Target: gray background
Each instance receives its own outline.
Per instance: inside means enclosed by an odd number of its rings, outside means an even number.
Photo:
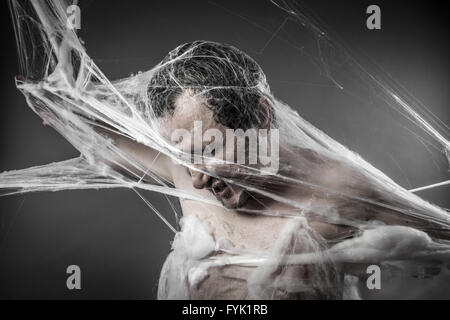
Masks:
[[[421,145],[399,127],[384,121],[386,117],[396,119],[395,111],[372,111],[370,106],[360,107],[356,104],[337,99],[335,91],[307,82],[309,75],[304,71],[301,56],[277,37],[268,42],[284,19],[284,15],[267,1],[169,1],[130,1],[93,0],[80,2],[82,13],[81,37],[85,40],[88,52],[110,79],[123,77],[139,70],[147,70],[160,61],[169,50],[184,42],[201,39],[230,43],[247,52],[261,64],[276,96],[298,110],[302,116],[341,142],[355,150],[402,185],[409,188],[448,179],[447,165],[437,153],[428,154]],[[0,199],[0,298],[138,298],[155,298],[159,271],[169,250],[172,234],[132,191],[125,190],[97,191],[74,191],[20,195]],[[302,1],[351,47],[376,63],[418,98],[446,123],[450,123],[448,83],[449,79],[448,13],[439,1],[428,1],[417,4],[408,1],[375,1],[382,8],[382,31],[369,31],[365,26],[365,10],[373,1],[316,1]],[[27,106],[23,97],[15,87],[13,78],[18,72],[14,37],[8,12],[2,2],[2,42],[0,112],[0,171],[22,168],[77,157],[77,152],[61,137],[50,128],[42,126],[42,122]],[[82,291],[66,290],[66,266],[76,264],[82,268]],[[444,207],[450,207],[449,186],[421,193],[423,197]],[[161,196],[147,193],[148,198],[173,221],[171,211]]]

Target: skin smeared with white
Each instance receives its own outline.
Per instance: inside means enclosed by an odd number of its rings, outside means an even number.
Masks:
[[[347,285],[349,276],[361,277],[364,264],[374,263],[406,272],[397,278],[409,280],[423,263],[437,264],[442,272],[433,281],[445,281],[447,274],[445,265],[450,259],[449,229],[450,221],[448,212],[425,201],[401,187],[358,155],[320,131],[272,95],[263,72],[248,64],[250,60],[237,58],[239,50],[205,41],[194,42],[187,50],[183,45],[171,52],[166,60],[151,70],[122,80],[111,83],[90,58],[75,33],[66,28],[65,7],[58,1],[32,2],[33,11],[29,12],[14,0],[13,11],[17,17],[31,16],[17,21],[18,41],[21,49],[24,77],[17,80],[18,87],[24,94],[30,107],[50,126],[63,135],[82,154],[79,158],[32,168],[0,173],[0,187],[4,194],[77,189],[130,188],[176,233],[172,251],[162,271],[159,292],[159,298],[253,298],[276,299],[309,298],[341,298],[345,296],[359,297]],[[189,147],[170,140],[170,133],[177,128],[192,130],[193,122],[201,120],[203,130],[214,128],[222,132],[228,128],[217,121],[208,100],[213,98],[217,110],[224,107],[223,101],[231,97],[221,93],[231,88],[235,101],[267,101],[251,105],[263,119],[276,119],[275,123],[280,132],[280,171],[274,175],[262,176],[254,166],[228,163],[214,166],[205,158],[205,165],[195,165],[180,157]],[[196,49],[201,46],[222,48],[216,52],[210,51],[209,64],[196,65],[208,76],[228,69],[233,84],[238,70],[253,69],[244,76],[258,81],[236,85],[220,86],[221,78],[212,78],[218,85],[183,85],[177,80],[180,74],[192,80],[181,68],[196,59]],[[177,232],[157,209],[139,193],[140,188],[178,197],[182,207],[181,230]],[[169,77],[153,88],[172,89],[173,81],[179,92],[175,98],[172,113],[157,115],[148,95],[149,82],[163,68],[169,66]],[[39,56],[29,50],[29,42],[42,51]],[[271,129],[271,121],[260,121],[259,126]],[[28,39],[27,29],[42,32]],[[42,65],[32,59],[37,56],[45,57]],[[38,24],[29,29],[27,23]],[[41,67],[36,76],[35,69]]]

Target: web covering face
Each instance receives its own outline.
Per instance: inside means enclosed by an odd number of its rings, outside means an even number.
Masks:
[[[249,70],[249,77],[237,86],[223,85],[220,79],[211,79],[212,85],[200,86],[178,80],[184,63],[197,55],[195,44],[187,49],[181,46],[154,68],[123,79],[113,81],[107,78],[89,56],[76,33],[67,28],[66,2],[48,1],[12,1],[11,5],[15,26],[22,76],[16,79],[18,89],[23,93],[31,109],[42,118],[43,122],[56,130],[81,153],[79,157],[45,165],[0,173],[0,186],[3,196],[30,192],[84,189],[125,188],[133,190],[170,229],[177,233],[173,246],[178,255],[172,255],[163,272],[160,284],[160,297],[186,298],[186,283],[193,285],[200,283],[211,266],[235,265],[253,268],[254,272],[247,281],[249,295],[254,298],[277,298],[299,293],[316,297],[337,298],[344,292],[347,298],[359,298],[356,288],[361,265],[376,264],[387,270],[392,279],[415,284],[417,273],[431,266],[440,270],[438,274],[426,275],[434,283],[448,279],[449,243],[446,239],[450,222],[448,211],[426,201],[399,185],[367,161],[308,122],[289,106],[273,96],[263,70]],[[299,201],[255,183],[262,174],[259,169],[243,164],[220,162],[205,156],[203,167],[192,165],[191,156],[161,135],[159,118],[148,91],[165,90],[164,84],[206,99],[229,99],[230,88],[237,97],[262,97],[269,102],[273,113],[274,125],[279,131],[280,148],[295,148],[312,152],[318,161],[285,167],[281,161],[279,171],[264,178],[292,189],[307,190],[311,201]],[[221,202],[176,187],[169,181],[133,159],[132,155],[117,147],[99,128],[144,145],[168,157],[175,163],[206,174],[291,207],[287,211],[251,210],[251,215],[284,216],[289,222],[272,252],[253,252],[217,243],[194,217],[181,219],[181,231],[169,223],[153,204],[148,201],[140,191],[145,190],[222,207]],[[411,132],[411,139],[419,137],[426,148],[435,149],[445,161],[449,161],[448,127],[390,81],[370,73],[342,46],[331,38],[302,8],[287,2],[273,2],[274,10],[281,10],[296,27],[303,41],[313,45],[304,47],[303,58],[317,68],[319,77],[345,94],[371,97],[399,114]],[[378,196],[373,197],[323,185],[302,177],[312,168],[320,169],[329,159],[355,170],[354,180],[370,185]],[[405,221],[420,221],[407,227],[402,224],[387,225],[341,214],[340,203],[349,203],[363,211],[377,210],[394,212]],[[312,218],[317,221],[352,228],[354,237],[330,244],[314,231],[307,222]],[[234,70],[234,58],[224,52],[211,52],[214,64],[206,67]],[[291,267],[305,265],[311,266],[313,275],[307,279],[296,278],[285,281]],[[148,86],[162,68],[169,70],[167,82],[159,82],[159,88]],[[180,271],[183,282],[169,273],[174,268]],[[151,178],[152,183],[146,183],[138,171]],[[225,171],[214,169],[221,165],[227,167]],[[313,201],[317,198],[331,201]]]

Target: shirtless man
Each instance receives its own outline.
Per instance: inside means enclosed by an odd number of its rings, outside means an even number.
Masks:
[[[144,167],[152,170],[179,189],[220,201],[223,207],[187,199],[180,200],[184,216],[194,215],[198,221],[207,225],[214,240],[225,239],[233,245],[252,252],[271,252],[279,240],[291,217],[305,212],[299,207],[289,203],[303,204],[309,209],[306,213],[307,222],[317,241],[329,246],[353,236],[357,230],[351,226],[333,222],[331,217],[313,213],[327,211],[330,207],[339,213],[340,218],[367,223],[375,220],[379,223],[420,227],[432,235],[436,226],[402,215],[390,206],[408,209],[408,204],[394,198],[383,198],[369,178],[355,168],[336,159],[324,157],[311,150],[293,147],[286,141],[280,141],[279,162],[279,173],[275,176],[245,176],[245,171],[237,173],[233,166],[220,166],[213,168],[202,165],[184,166],[171,161],[168,157],[140,144],[104,130],[104,134],[113,138],[115,145]],[[184,141],[171,141],[171,133],[180,128],[193,132],[195,121],[201,121],[203,133],[210,129],[217,129],[225,134],[226,129],[264,128],[270,131],[277,127],[277,120],[269,100],[264,97],[258,86],[268,87],[262,71],[255,61],[234,47],[203,41],[198,41],[175,48],[163,61],[150,81],[148,88],[148,98],[158,121],[161,135],[180,149],[192,150],[192,146]],[[189,288],[188,298],[231,299],[249,298],[246,281],[250,275],[249,268],[236,266],[233,268],[210,268],[208,277],[196,286]],[[270,192],[287,200],[277,201],[232,183],[233,179]],[[303,295],[283,293],[270,296],[276,298],[331,297],[321,293]],[[311,271],[304,268],[291,269],[290,275],[294,277],[311,277]],[[305,181],[310,184],[295,184],[279,178],[283,176]],[[299,246],[293,252],[312,249]],[[229,275],[243,273],[239,280]],[[145,176],[145,172],[135,172],[140,176]],[[232,179],[217,179],[214,175]],[[232,151],[223,149],[223,154]],[[334,195],[330,190],[339,190]],[[265,214],[251,214],[261,211]],[[369,202],[360,201],[361,197]],[[190,56],[184,57],[188,51]],[[322,187],[318,189],[314,185]]]

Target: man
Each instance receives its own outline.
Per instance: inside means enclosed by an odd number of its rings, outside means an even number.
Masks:
[[[448,212],[426,202],[402,188],[358,156],[308,123],[289,107],[273,97],[263,71],[253,59],[234,47],[206,41],[197,41],[176,47],[157,67],[138,75],[112,83],[87,55],[82,42],[67,25],[65,6],[58,1],[23,3],[13,0],[12,7],[23,77],[17,78],[17,86],[24,94],[31,109],[69,141],[82,155],[75,159],[1,174],[1,187],[16,192],[122,187],[166,192],[179,197],[184,217],[180,219],[181,231],[176,234],[170,254],[160,275],[159,298],[198,298],[269,299],[358,297],[352,290],[346,263],[372,263],[413,259],[414,268],[423,257],[440,261],[439,254],[448,252],[449,219]],[[232,129],[238,131],[256,130],[259,135],[246,135],[241,152],[239,138],[225,134]],[[256,151],[258,155],[257,162],[251,161]],[[207,138],[198,143],[196,135]],[[238,161],[244,152],[244,162]],[[104,162],[114,169],[105,168]],[[195,140],[188,139],[191,132]]]
[[[202,136],[209,130],[217,130],[223,138],[227,129],[264,129],[270,136],[283,125],[278,117],[264,73],[254,60],[234,47],[206,41],[196,41],[178,47],[169,53],[156,69],[148,84],[148,105],[161,137],[189,158],[200,155],[201,163],[186,161],[174,162],[169,157],[136,142],[103,129],[97,129],[113,140],[116,146],[148,171],[138,171],[130,167],[145,182],[151,183],[155,179],[146,174],[151,171],[180,190],[197,194],[204,199],[218,200],[223,206],[186,199],[179,199],[183,212],[182,231],[175,239],[172,252],[165,265],[161,276],[159,294],[160,298],[197,298],[220,299],[271,298],[341,298],[343,294],[343,279],[338,266],[331,263],[316,263],[285,266],[281,261],[291,254],[321,251],[361,233],[361,229],[374,224],[401,225],[420,229],[435,237],[448,237],[448,232],[438,223],[425,222],[419,214],[427,208],[419,208],[390,193],[366,172],[354,164],[330,153],[319,152],[296,141],[289,141],[289,135],[281,133],[279,142],[279,170],[273,175],[258,174],[263,164],[236,164],[222,161],[231,153],[231,159],[236,159],[236,140],[216,142],[214,152],[205,157],[203,152],[211,141],[202,141],[201,146],[188,139],[174,139],[173,133],[181,129],[194,134],[198,122]],[[235,256],[237,252],[249,256],[256,252],[258,257],[267,257],[273,263],[259,268],[245,263],[228,263],[228,258]],[[412,210],[420,212],[416,216],[403,214]],[[276,150],[272,140],[268,147],[272,151]],[[249,159],[249,149],[247,141],[245,150]]]

